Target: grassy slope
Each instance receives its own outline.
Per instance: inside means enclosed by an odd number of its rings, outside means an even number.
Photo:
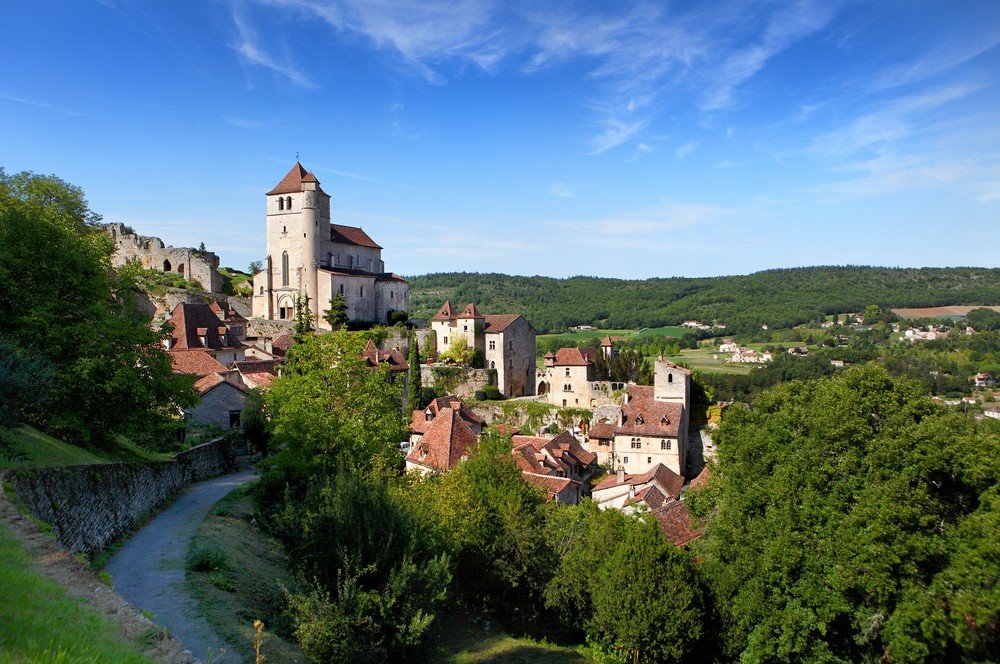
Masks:
[[[45,579],[31,569],[28,557],[8,531],[0,527],[0,586],[3,590],[3,599],[0,603],[0,662],[152,662],[134,647],[117,636],[117,626],[99,615],[83,603],[68,596],[61,587]]]
[[[99,463],[115,461],[154,460],[165,460],[172,457],[147,451],[124,439],[120,439],[116,449],[109,451],[92,451],[68,444],[46,435],[31,427],[23,426],[0,434],[10,441],[15,452],[24,456],[16,460],[0,457],[0,469],[30,466],[55,466]]]
[[[588,658],[578,650],[535,641],[528,638],[516,638],[495,629],[488,632],[473,623],[468,617],[456,615],[442,615],[436,619],[430,641],[437,645],[438,651],[432,661],[459,664],[469,664],[479,662],[503,662],[515,664],[589,662]]]
[[[191,551],[210,547],[221,551],[225,561],[222,569],[210,572],[187,571],[187,582],[198,602],[200,610],[226,640],[243,656],[252,659],[253,619],[262,619],[266,626],[263,651],[269,663],[301,662],[306,660],[296,645],[279,637],[271,630],[276,627],[279,632],[289,627],[281,614],[284,603],[284,587],[293,588],[295,583],[286,558],[279,543],[250,525],[253,511],[247,488],[243,487],[234,491],[220,501],[199,527]]]

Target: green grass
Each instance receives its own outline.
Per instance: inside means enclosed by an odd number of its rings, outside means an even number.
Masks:
[[[252,294],[253,281],[254,276],[231,267],[221,267],[218,271],[222,279],[222,292],[228,295],[235,295],[240,294],[240,292]]]
[[[473,623],[469,617],[451,614],[438,615],[432,628],[430,642],[437,645],[437,651],[431,661],[458,664],[469,664],[483,662],[503,662],[513,664],[551,663],[560,664],[590,662],[584,650],[560,646],[525,638],[513,637],[495,628],[488,631]]]
[[[118,637],[118,626],[101,616],[83,602],[69,596],[63,588],[49,581],[31,569],[30,560],[19,544],[6,529],[0,527],[0,586],[3,590],[3,599],[0,603],[0,662],[59,662],[63,663],[104,662],[152,662],[135,646]]]
[[[240,487],[218,502],[208,517],[199,526],[188,556],[186,582],[197,600],[199,609],[225,640],[245,658],[252,660],[253,621],[260,618],[265,624],[263,652],[269,664],[305,661],[304,655],[294,643],[279,636],[288,634],[290,624],[284,613],[285,593],[283,588],[294,589],[295,583],[286,557],[279,543],[251,525],[253,510],[247,487]]]
[[[538,335],[537,340],[547,339],[570,340],[575,342],[586,341],[599,341],[607,336],[620,337],[630,340],[638,338],[669,337],[681,337],[687,332],[692,331],[687,328],[676,326],[667,326],[654,328],[644,328],[640,330],[612,329],[601,329],[569,332],[565,333]]]
[[[0,469],[24,467],[39,467],[102,463],[116,461],[165,460],[172,458],[168,455],[151,452],[126,439],[119,437],[116,448],[112,450],[89,450],[60,441],[29,426],[24,426],[0,433],[10,444],[17,458],[11,459],[0,455]]]

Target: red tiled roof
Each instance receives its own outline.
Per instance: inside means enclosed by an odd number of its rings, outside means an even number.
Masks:
[[[276,375],[265,371],[266,372],[241,372],[241,375],[245,383],[247,383],[249,387],[266,389],[270,388],[273,382],[277,377]]]
[[[683,412],[683,403],[656,401],[650,398],[633,398],[622,406],[622,422],[616,430],[616,434],[655,437],[678,438]]]
[[[241,392],[245,392],[245,389],[235,380],[230,379],[227,371],[226,375],[219,373],[212,373],[204,376],[194,383],[194,387],[198,394],[203,396],[219,385],[226,383]]]
[[[227,335],[220,335],[219,331],[226,329],[223,323],[207,304],[199,303],[178,303],[170,313],[169,322],[172,328],[170,350],[200,349],[204,348],[218,350],[243,348],[242,344],[234,339],[230,340]],[[200,336],[205,336],[205,344],[201,342]]]
[[[224,306],[216,300],[212,300],[209,306],[213,313],[214,313],[224,321],[236,321],[241,322],[246,321],[246,318],[229,305],[228,302]]]
[[[485,315],[485,333],[499,333],[503,332],[511,325],[520,318],[524,318],[519,314],[502,314],[498,315]]]
[[[458,411],[462,417],[472,426],[481,428],[485,423],[461,398],[453,395],[449,395],[431,401],[424,410],[414,410],[411,415],[410,433],[424,433],[429,427],[433,420],[428,421],[426,417],[426,411],[430,410],[434,419],[438,417],[443,409],[449,408]]]
[[[174,373],[189,374],[203,376],[222,371],[228,371],[226,367],[216,360],[210,353],[203,350],[170,350],[168,352]]]
[[[596,455],[584,449],[569,431],[564,431],[554,438],[516,435],[512,436],[512,452],[518,465],[525,471],[546,474],[557,472],[572,473],[577,465],[583,468],[591,466],[596,461]]]
[[[675,499],[679,497],[685,479],[668,468],[663,463],[659,463],[645,473],[633,475],[625,474],[623,482],[619,482],[616,474],[612,473],[596,486],[592,490],[597,491],[625,484],[640,487],[655,484],[667,496]]]
[[[705,466],[699,474],[693,479],[689,485],[689,489],[697,489],[706,487],[711,476],[709,466]]]
[[[241,372],[268,372],[277,375],[278,369],[284,363],[284,359],[280,358],[265,360],[251,356],[244,360],[234,362],[234,367]]]
[[[302,182],[314,182],[319,183],[318,179],[311,173],[307,172],[299,162],[296,162],[289,172],[283,178],[267,195],[297,193],[303,191]]]
[[[609,335],[604,338],[601,341],[600,345],[603,347],[609,347],[613,345],[613,341],[610,335]]]
[[[378,249],[382,249],[362,228],[343,225],[331,224],[331,241]]]
[[[561,348],[556,351],[555,358],[555,366],[586,366],[593,363],[587,359],[581,349],[577,348]]]
[[[645,502],[652,511],[663,506],[668,500],[667,496],[655,485],[652,484],[636,492],[633,502]]]
[[[603,439],[608,440],[613,438],[617,427],[617,423],[608,422],[604,420],[591,426],[588,436],[591,439]]]
[[[287,351],[295,342],[293,335],[287,334],[283,334],[275,338],[272,344],[272,348],[282,351]]]
[[[522,477],[528,482],[546,490],[549,498],[551,499],[571,485],[580,483],[569,478],[551,476],[526,471],[522,471]]]
[[[485,317],[478,311],[478,309],[474,303],[468,303],[465,307],[462,312],[456,319],[481,319]]]
[[[491,429],[502,436],[514,436],[520,434],[520,428],[504,423],[496,423],[491,425]]]
[[[399,350],[394,349],[387,351],[382,351],[378,349],[373,340],[369,339],[365,349],[361,352],[361,357],[366,360],[370,368],[374,368],[383,363],[389,371],[397,373],[407,371],[409,366],[407,361]]]
[[[452,307],[450,301],[446,300],[436,314],[430,319],[433,321],[449,321],[454,319],[455,315]]]
[[[411,450],[407,457],[407,461],[440,471],[444,471],[454,467],[464,458],[469,455],[478,442],[478,437],[456,410],[444,407],[430,424],[420,441]]]
[[[666,537],[676,546],[682,546],[700,537],[703,531],[701,527],[691,515],[687,508],[685,501],[671,501],[660,508],[652,511]]]
[[[395,273],[380,273],[376,278],[376,282],[394,281],[404,283],[408,283],[408,280],[401,276]]]

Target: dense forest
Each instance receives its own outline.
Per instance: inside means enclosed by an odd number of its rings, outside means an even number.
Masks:
[[[573,325],[594,324],[600,327],[628,329],[678,324],[687,319],[725,323],[729,332],[747,332],[766,324],[773,328],[790,327],[829,314],[860,310],[873,303],[886,307],[916,307],[961,304],[1000,304],[1000,269],[974,268],[889,268],[854,266],[830,266],[769,270],[747,275],[700,278],[658,278],[643,280],[626,280],[578,276],[565,279],[473,273],[441,273],[410,278],[412,317],[425,319],[433,315],[445,299],[460,303],[475,301],[483,312],[495,313],[517,312],[524,314],[539,332],[559,331]]]

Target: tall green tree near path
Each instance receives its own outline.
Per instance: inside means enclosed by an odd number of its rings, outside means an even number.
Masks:
[[[347,317],[348,303],[342,294],[337,294],[330,299],[329,307],[324,313],[324,318],[333,330],[343,329],[348,324],[348,315]]]
[[[422,407],[421,394],[422,385],[421,374],[421,360],[418,345],[417,336],[415,331],[411,331],[409,341],[408,365],[407,404],[407,414],[411,414],[414,411],[418,410]]]
[[[94,225],[100,218],[89,210],[82,191],[56,177],[23,173],[8,175],[0,168],[0,335],[26,355],[50,366],[55,376],[46,392],[46,407],[27,416],[30,423],[72,444],[108,445],[117,434],[129,435],[145,446],[162,447],[174,444],[170,429],[178,406],[188,406],[196,400],[189,378],[175,376],[162,346],[162,335],[149,328],[149,319],[136,305],[133,280],[128,269],[115,270],[111,267],[112,241]]]
[[[752,408],[733,406],[717,431],[719,462],[700,510],[711,514],[706,535],[697,545],[723,621],[728,660],[786,662],[799,661],[988,662],[1000,651],[1000,547],[996,535],[1000,470],[1000,423],[987,419],[981,422],[933,404],[914,382],[892,378],[880,364],[853,367],[831,378],[808,382],[790,381],[759,393]]]

